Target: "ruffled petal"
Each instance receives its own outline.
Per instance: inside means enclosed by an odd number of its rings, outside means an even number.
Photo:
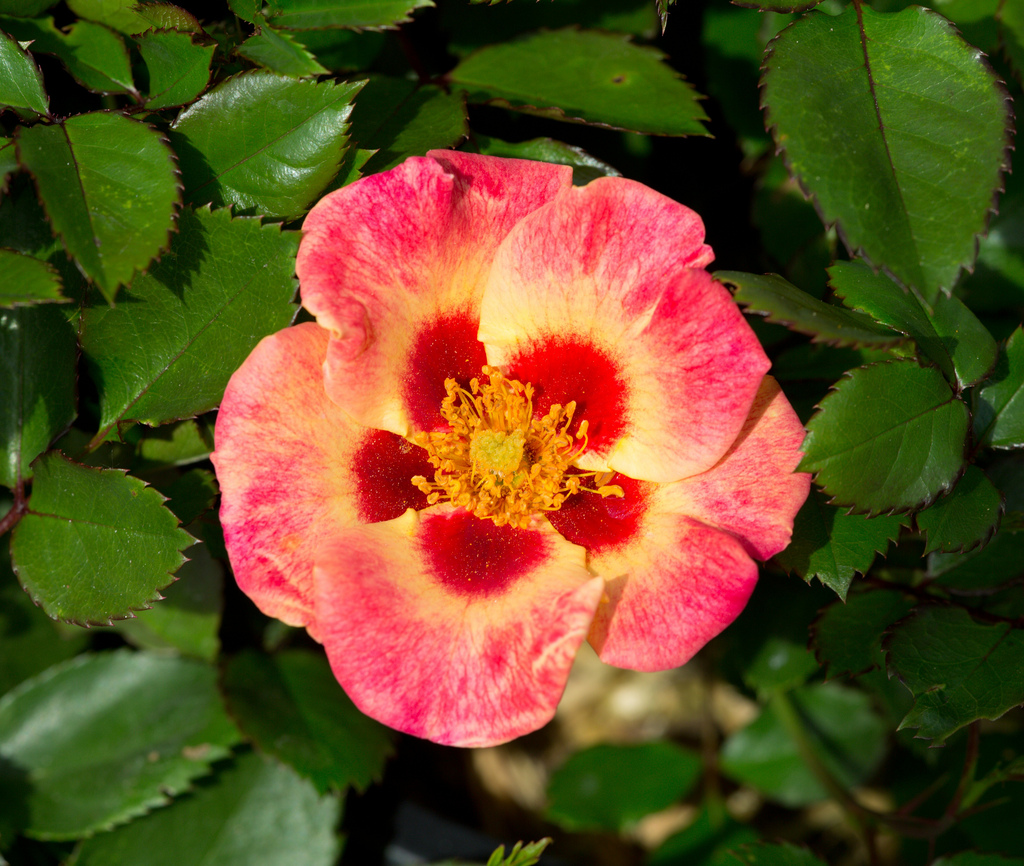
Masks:
[[[327,392],[359,422],[405,436],[415,429],[428,429],[441,423],[439,412],[446,376],[465,381],[478,374],[486,356],[476,339],[480,297],[497,246],[516,222],[572,185],[570,167],[435,150],[425,158],[411,158],[390,171],[359,180],[323,198],[307,215],[296,266],[304,304],[332,334],[325,370]]]
[[[425,508],[425,496],[410,483],[413,475],[432,471],[423,450],[390,433],[367,429],[353,423],[326,395],[321,375],[329,333],[311,322],[278,332],[262,340],[228,384],[215,429],[216,450],[212,456],[222,493],[221,518],[227,548],[239,586],[263,612],[294,626],[309,626],[313,634],[313,561],[318,547],[347,527],[361,521],[393,519],[410,507]]]
[[[566,542],[545,523],[538,530],[518,530],[476,518],[463,510],[441,505],[420,513],[410,512],[395,521],[344,530],[321,554],[316,565],[317,618],[331,665],[341,685],[363,712],[399,730],[449,745],[482,746],[503,742],[539,728],[551,718],[562,693],[576,650],[585,636],[603,591],[603,581],[591,577],[584,565],[584,551]]]
[[[696,213],[638,183],[619,178],[604,178],[571,190],[522,220],[509,234],[495,258],[483,300],[479,336],[486,346],[488,362],[537,387],[539,412],[551,403],[577,402],[577,418],[589,422],[590,444],[579,463],[582,468],[616,470],[635,478],[664,482],[695,474],[714,466],[737,436],[770,362],[727,291],[700,268],[711,260],[711,251],[703,242],[703,225]]]

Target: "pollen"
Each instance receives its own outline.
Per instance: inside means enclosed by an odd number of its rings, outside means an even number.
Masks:
[[[446,395],[440,410],[450,429],[418,434],[412,441],[426,449],[430,463],[437,469],[432,480],[416,475],[411,482],[427,495],[428,505],[446,500],[498,525],[508,524],[525,529],[535,514],[558,510],[566,498],[584,489],[605,496],[623,496],[621,487],[604,484],[595,489],[582,486],[588,478],[599,473],[566,473],[587,446],[587,420],[581,421],[575,433],[570,433],[576,408],[575,400],[564,405],[553,404],[543,417],[534,417],[534,386],[504,376],[498,369],[486,366],[481,369],[489,381],[485,383],[474,377],[468,390],[449,377],[445,382]]]

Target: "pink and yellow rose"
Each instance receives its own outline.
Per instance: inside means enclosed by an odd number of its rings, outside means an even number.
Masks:
[[[579,644],[586,638],[609,664],[645,671],[682,665],[741,612],[756,582],[758,564],[789,544],[793,518],[809,491],[809,476],[795,473],[804,429],[768,371],[769,361],[728,293],[703,270],[713,257],[696,213],[634,181],[607,177],[573,188],[569,167],[437,150],[327,195],[307,216],[297,266],[303,304],[317,319],[265,338],[231,380],[217,420],[215,462],[222,490],[221,518],[238,585],[265,613],[306,630],[323,645],[340,684],[364,712],[397,729],[443,743],[472,746],[498,743],[534,730],[552,718]]]

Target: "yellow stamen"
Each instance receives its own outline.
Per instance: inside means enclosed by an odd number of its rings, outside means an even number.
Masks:
[[[489,377],[489,384],[473,379],[467,392],[453,378],[445,381],[446,395],[440,410],[450,430],[418,434],[413,441],[427,450],[429,460],[436,469],[433,480],[417,475],[411,482],[427,495],[429,505],[445,499],[499,525],[509,524],[526,529],[534,513],[558,510],[569,495],[586,489],[604,496],[623,496],[621,487],[606,484],[611,475],[599,473],[564,474],[587,447],[587,421],[582,421],[575,435],[569,432],[576,406],[574,401],[563,406],[554,403],[543,418],[533,418],[533,385],[505,378],[499,370],[485,365],[482,372]],[[581,486],[584,479],[599,475],[596,489]]]

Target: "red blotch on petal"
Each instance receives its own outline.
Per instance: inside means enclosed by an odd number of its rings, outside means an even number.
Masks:
[[[529,573],[551,554],[548,542],[540,533],[507,526],[496,526],[491,520],[478,518],[462,508],[443,518],[431,516],[425,518],[418,542],[435,578],[451,593],[476,598],[499,594],[507,590],[517,578]]]
[[[412,484],[411,479],[415,474],[433,478],[434,468],[429,462],[423,449],[392,433],[385,431],[371,431],[353,456],[357,490],[357,513],[361,522],[372,523],[394,519],[410,508],[420,510],[427,507],[427,496]]]
[[[607,483],[620,486],[624,492],[624,497],[603,497],[595,493],[584,491],[571,496],[562,504],[561,508],[548,514],[549,521],[560,534],[570,542],[584,547],[592,554],[617,549],[629,543],[635,538],[648,507],[647,493],[654,485],[617,474]]]

